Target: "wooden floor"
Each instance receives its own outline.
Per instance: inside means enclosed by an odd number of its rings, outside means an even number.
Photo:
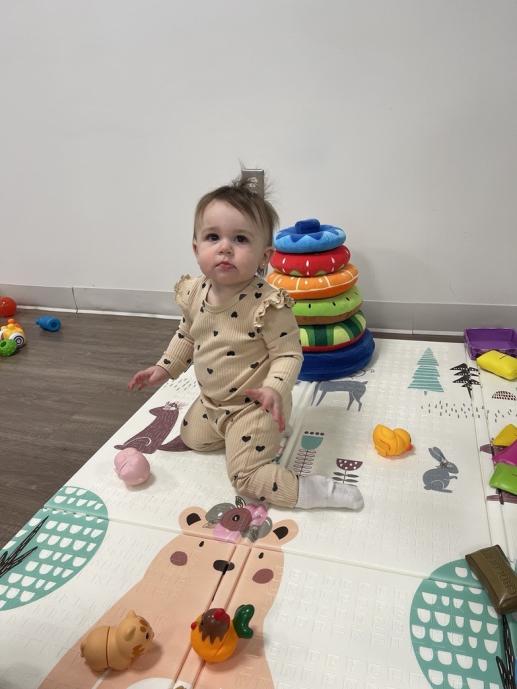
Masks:
[[[152,364],[159,358],[176,328],[176,320],[104,315],[61,313],[56,314],[62,322],[62,329],[56,333],[43,332],[34,322],[46,312],[22,309],[15,315],[26,331],[28,345],[11,357],[0,357],[0,387],[2,402],[0,424],[0,548],[142,404],[155,390],[129,393],[126,383],[135,371]],[[462,339],[421,337],[415,339]]]
[[[0,419],[0,548],[89,458],[144,402],[155,389],[129,393],[126,383],[135,371],[155,363],[161,355],[176,328],[177,321],[168,319],[65,313],[52,313],[62,321],[62,329],[55,333],[43,331],[34,321],[46,312],[21,309],[15,315],[26,331],[27,345],[11,357],[0,357],[0,389],[2,401]]]

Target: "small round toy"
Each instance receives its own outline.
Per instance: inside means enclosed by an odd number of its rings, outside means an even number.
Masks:
[[[274,238],[274,245],[277,250],[289,253],[315,253],[332,249],[343,244],[346,238],[345,232],[341,229],[330,225],[321,225],[318,219],[308,219],[299,221],[292,227],[286,228],[279,231]]]
[[[358,311],[362,304],[362,296],[357,285],[338,295],[324,299],[297,299],[292,307],[293,314],[294,314],[298,324],[310,324],[315,325],[339,322],[345,320],[353,315]]]
[[[15,301],[11,297],[5,296],[0,296],[0,316],[7,318],[9,318],[15,315],[17,306]]]
[[[267,276],[267,281],[273,286],[277,288],[286,290],[293,299],[315,299],[328,298],[342,293],[353,287],[357,281],[358,277],[358,270],[353,264],[349,263],[346,268],[337,272],[316,277],[296,277],[287,275],[274,271]]]
[[[9,317],[7,324],[1,327],[0,328],[0,340],[10,340],[14,341],[18,349],[24,346],[26,342],[25,332],[19,323],[18,323],[13,319]]]
[[[249,626],[249,622],[254,615],[255,609],[252,604],[238,606],[232,621],[223,608],[211,608],[198,617],[191,625],[191,646],[203,660],[210,663],[218,663],[227,660],[234,653],[239,638],[252,638],[254,632]]]
[[[114,459],[115,470],[119,478],[123,480],[127,485],[132,486],[140,485],[148,480],[150,473],[150,465],[147,459],[141,452],[134,448],[129,447],[117,453]]]
[[[410,434],[405,430],[400,428],[391,429],[385,426],[379,424],[374,428],[373,435],[373,441],[377,452],[384,457],[395,457],[409,451],[412,447]]]
[[[270,260],[270,262],[273,268],[286,275],[311,277],[333,273],[346,267],[350,260],[350,251],[344,244],[333,249],[321,252],[304,254],[298,253],[288,253],[275,250]]]
[[[15,340],[5,340],[1,339],[0,342],[0,356],[7,357],[13,355],[17,350],[17,346]]]
[[[91,669],[97,672],[102,672],[108,669],[117,670],[124,670],[128,668],[133,660],[144,653],[152,643],[154,636],[154,632],[146,620],[130,610],[118,626],[100,626],[94,629],[85,637],[80,646],[81,654]]]
[[[61,322],[58,318],[51,316],[44,316],[36,319],[36,324],[40,326],[44,330],[52,332],[58,331],[61,327]]]

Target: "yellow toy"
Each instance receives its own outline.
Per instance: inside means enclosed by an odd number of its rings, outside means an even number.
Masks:
[[[235,651],[239,637],[244,638],[249,638],[253,637],[253,631],[248,625],[255,611],[254,606],[250,604],[238,606],[232,621],[223,608],[214,608],[208,610],[198,617],[191,625],[191,646],[204,661],[211,663],[218,663],[227,660]]]
[[[97,672],[102,672],[109,668],[115,670],[126,670],[133,660],[144,653],[151,644],[155,634],[147,621],[130,610],[118,626],[101,626],[92,630],[81,643],[81,654],[91,669]]]
[[[0,340],[11,340],[15,342],[18,349],[22,347],[25,343],[26,339],[24,331],[20,324],[13,319],[9,317],[7,324],[1,327],[0,328]]]
[[[500,352],[495,350],[491,350],[483,354],[476,359],[477,363],[481,368],[500,376],[509,380],[515,380],[517,377],[517,358]]]
[[[496,446],[502,446],[506,447],[511,445],[517,441],[517,428],[514,424],[509,424],[505,426],[493,440],[493,444]]]
[[[384,457],[393,457],[409,451],[412,447],[410,434],[405,430],[400,428],[391,429],[385,426],[379,424],[374,428],[373,435],[373,441],[377,452]]]

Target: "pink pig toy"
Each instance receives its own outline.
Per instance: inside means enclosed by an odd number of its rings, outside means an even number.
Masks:
[[[134,448],[129,447],[117,453],[114,460],[115,470],[119,478],[123,480],[128,486],[135,486],[144,483],[149,478],[150,472],[150,466],[148,461],[142,453]]]

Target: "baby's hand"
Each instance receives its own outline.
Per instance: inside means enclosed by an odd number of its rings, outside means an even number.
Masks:
[[[251,398],[259,402],[264,410],[271,412],[272,417],[278,424],[280,432],[285,431],[285,420],[283,414],[283,405],[281,395],[274,389],[266,386],[258,388],[245,390],[244,393]]]
[[[147,386],[157,385],[169,378],[167,371],[161,367],[156,365],[137,372],[130,380],[128,384],[128,389],[131,390],[135,389],[140,390]]]

